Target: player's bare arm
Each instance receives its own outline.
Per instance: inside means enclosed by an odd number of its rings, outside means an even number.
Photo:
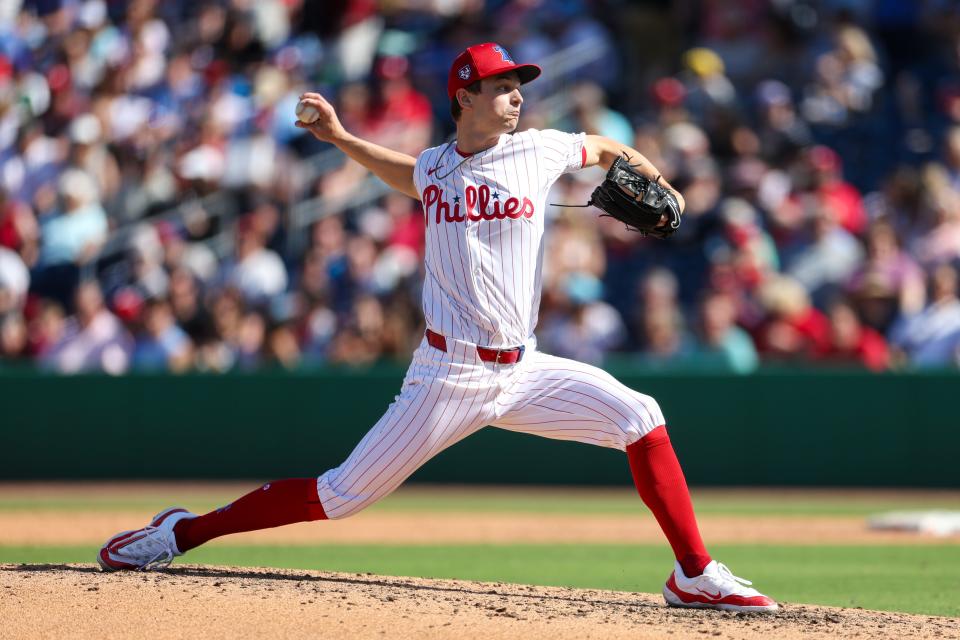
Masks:
[[[585,135],[584,146],[586,153],[586,160],[584,167],[599,165],[605,169],[609,168],[616,158],[626,156],[637,171],[645,176],[671,190],[676,196],[682,212],[685,208],[685,202],[681,194],[668,183],[657,169],[645,156],[635,149],[607,137],[596,135]]]
[[[295,122],[297,127],[308,130],[319,140],[333,144],[352,159],[367,168],[392,188],[418,200],[420,196],[415,186],[413,178],[416,159],[408,155],[376,144],[360,138],[348,132],[341,123],[333,106],[319,93],[306,93],[301,96],[301,101],[316,108],[319,114],[318,119],[309,124],[299,121]]]

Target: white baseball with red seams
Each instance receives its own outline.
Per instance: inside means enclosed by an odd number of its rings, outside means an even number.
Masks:
[[[584,134],[531,130],[500,137],[496,145],[472,155],[461,154],[453,142],[425,150],[418,156],[413,178],[425,212],[426,244],[423,307],[428,329],[447,338],[445,352],[422,340],[403,382],[400,394],[343,464],[318,478],[318,494],[329,519],[348,517],[390,493],[431,457],[486,425],[559,439],[573,440],[622,450],[665,422],[656,400],[630,389],[599,368],[538,352],[534,336],[540,300],[545,206],[549,188],[565,172],[580,169],[585,163]],[[480,360],[476,346],[504,349],[523,346],[525,353],[518,364],[499,364]]]

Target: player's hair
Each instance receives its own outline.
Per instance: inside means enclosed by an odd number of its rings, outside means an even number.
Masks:
[[[450,111],[452,117],[454,121],[458,121],[462,113],[462,109],[455,95],[451,100]],[[482,80],[477,80],[464,88],[469,92],[475,94],[479,94],[481,91]]]

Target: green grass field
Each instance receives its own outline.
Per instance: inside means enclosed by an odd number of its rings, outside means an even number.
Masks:
[[[533,489],[500,487],[483,489],[473,488],[455,489],[401,490],[371,507],[368,511],[395,512],[459,512],[611,514],[634,514],[645,509],[633,489],[553,489],[542,491]],[[957,492],[875,493],[864,491],[847,491],[835,494],[828,491],[768,490],[753,492],[714,490],[693,490],[695,506],[700,515],[864,516],[883,511],[930,509],[960,510],[960,496]],[[146,489],[135,496],[119,496],[108,493],[87,493],[81,498],[46,495],[38,497],[21,497],[14,495],[0,495],[0,511],[82,511],[159,510],[174,504],[183,504],[198,512],[214,509],[237,497],[235,493],[172,485]],[[246,489],[256,489],[257,482],[250,482]]]
[[[658,592],[673,562],[668,545],[579,544],[439,545],[235,546],[215,543],[192,552],[184,561],[207,564],[276,567],[523,583],[648,592]],[[955,538],[941,544],[865,546],[843,545],[711,545],[712,553],[736,572],[753,580],[761,590],[784,602],[808,603],[960,617],[960,546]],[[517,490],[470,491],[458,497],[456,493],[400,492],[374,508],[386,511],[467,511],[482,517],[483,512],[602,513],[636,513],[643,505],[629,491],[546,493]],[[695,497],[700,514],[736,515],[748,519],[753,514],[784,515],[802,524],[804,515],[863,515],[892,509],[957,508],[955,495],[833,497],[828,495],[789,493],[778,499],[768,494],[746,495],[706,492]],[[180,501],[198,510],[223,504],[236,496],[185,489],[147,494],[131,499],[90,496],[77,500],[50,498],[29,501],[0,496],[0,511],[26,511],[158,509]],[[95,546],[0,546],[0,562],[17,563],[93,562]]]

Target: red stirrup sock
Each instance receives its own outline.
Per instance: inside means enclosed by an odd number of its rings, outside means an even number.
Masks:
[[[704,568],[711,560],[700,535],[685,478],[667,433],[665,426],[659,426],[626,449],[631,470],[636,487],[643,501],[653,513],[667,538],[687,578],[701,575]]]
[[[185,552],[217,537],[229,534],[271,528],[294,523],[327,519],[318,495],[316,478],[281,479],[266,484],[223,507],[199,517],[181,520],[174,528],[177,547],[181,552]]]

